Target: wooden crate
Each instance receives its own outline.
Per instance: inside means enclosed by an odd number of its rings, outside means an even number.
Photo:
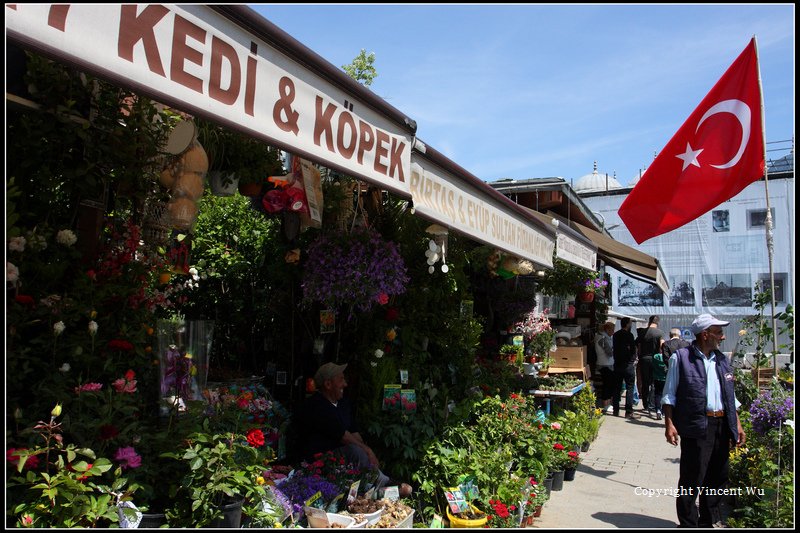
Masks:
[[[583,373],[587,363],[587,346],[559,346],[555,352],[550,352],[555,361],[548,368],[549,373],[556,373],[579,372]]]
[[[766,385],[770,384],[775,375],[775,371],[773,367],[759,367],[761,368],[751,370],[756,372],[756,381],[759,386]]]

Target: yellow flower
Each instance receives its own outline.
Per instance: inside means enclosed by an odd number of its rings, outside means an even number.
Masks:
[[[265,478],[262,476],[258,476],[256,479],[256,483],[259,485],[264,485],[265,483]]]
[[[740,337],[743,336],[745,336],[747,333],[748,332],[744,329],[743,329],[738,332],[738,333]]]
[[[397,333],[396,333],[395,329],[391,329],[387,331],[386,335],[386,339],[389,341],[393,341],[396,337]]]
[[[57,403],[55,407],[52,409],[51,414],[54,417],[59,417],[62,412],[62,407],[60,403]]]

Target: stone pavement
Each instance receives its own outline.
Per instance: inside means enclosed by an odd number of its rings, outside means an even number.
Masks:
[[[546,529],[561,528],[628,528],[645,529],[677,527],[677,522],[674,493],[678,484],[680,448],[671,446],[664,438],[664,422],[656,420],[654,415],[636,408],[632,420],[607,414],[597,437],[587,452],[581,453],[582,461],[577,470],[574,481],[564,481],[563,491],[554,491],[544,506],[541,516],[529,527]]]

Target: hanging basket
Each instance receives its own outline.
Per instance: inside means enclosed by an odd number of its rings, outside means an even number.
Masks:
[[[148,203],[146,208],[142,226],[142,238],[146,243],[156,245],[162,245],[166,243],[170,237],[171,231],[169,220],[169,214],[167,210],[167,202],[153,200]]]

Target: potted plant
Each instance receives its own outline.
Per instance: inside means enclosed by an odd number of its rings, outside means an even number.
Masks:
[[[265,463],[272,457],[270,448],[264,448],[265,439],[260,430],[251,430],[246,436],[231,432],[215,434],[200,432],[190,435],[184,449],[179,452],[165,452],[162,456],[184,463],[187,468],[185,474],[172,485],[170,492],[174,503],[166,512],[169,525],[175,527],[239,527],[243,505],[247,505],[253,513],[266,497],[263,474]]]
[[[504,360],[518,367],[521,367],[524,361],[523,360],[524,347],[520,345],[520,346],[508,344],[505,344],[500,346],[499,352],[502,360]]]
[[[238,185],[240,193],[247,196],[258,196],[268,176],[284,174],[278,150],[251,136],[219,126],[210,122],[198,119],[198,139],[205,149],[209,159],[209,178],[214,194],[221,196],[231,196]]]
[[[606,280],[600,278],[600,274],[595,271],[590,271],[588,277],[581,282],[579,286],[580,287],[579,298],[585,302],[592,302],[596,293],[605,291],[605,287],[609,284]]]

